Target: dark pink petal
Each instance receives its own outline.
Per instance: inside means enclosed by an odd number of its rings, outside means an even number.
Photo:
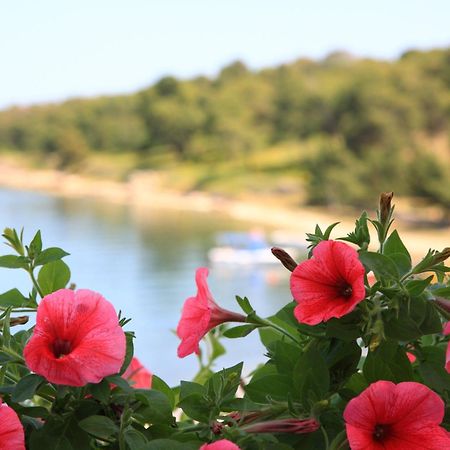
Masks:
[[[2,404],[0,399],[0,450],[25,450],[25,446],[24,431],[21,423],[15,411],[5,404]]]
[[[132,387],[139,389],[150,389],[152,385],[152,373],[141,364],[137,357],[133,357],[131,363],[121,377],[131,382]]]
[[[112,305],[99,294],[88,290],[73,291],[68,289],[62,289],[43,298],[38,308],[36,326],[32,336],[24,350],[24,357],[28,367],[36,373],[43,376],[52,383],[75,386],[82,386],[88,383],[98,383],[106,376],[117,373],[120,369],[125,356],[126,345],[124,333],[118,322],[117,315]]]

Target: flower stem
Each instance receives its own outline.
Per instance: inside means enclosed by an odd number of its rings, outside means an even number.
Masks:
[[[301,345],[301,342],[294,336],[283,328],[274,323],[269,320],[261,318],[258,316],[254,315],[253,319],[256,321],[252,323],[255,323],[272,328],[292,340],[295,344],[300,345]]]
[[[33,285],[40,296],[42,298],[44,297],[43,293],[34,275],[34,267],[31,266],[27,271],[29,274],[32,281]]]

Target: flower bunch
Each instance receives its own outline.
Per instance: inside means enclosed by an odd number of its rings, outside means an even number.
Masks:
[[[308,450],[379,450],[439,450],[450,448],[449,420],[450,382],[450,289],[446,261],[450,250],[430,251],[421,261],[413,261],[398,232],[391,229],[393,219],[392,192],[381,195],[377,217],[370,219],[365,212],[357,219],[354,231],[345,236],[335,236],[337,223],[323,230],[319,226],[306,237],[310,244],[308,258],[298,263],[285,251],[275,247],[272,252],[289,272],[292,297],[281,310],[266,318],[260,317],[247,298],[235,297],[242,312],[226,311],[214,298],[207,284],[208,268],[199,268],[196,273],[197,294],[186,299],[176,331],[180,339],[178,357],[196,354],[201,367],[195,378],[172,388],[142,365],[133,354],[134,333],[124,330],[128,323],[101,294],[70,285],[70,270],[63,260],[67,253],[57,247],[43,248],[40,232],[25,246],[22,233],[6,228],[3,236],[15,253],[0,256],[0,267],[26,270],[33,285],[28,296],[14,288],[0,295],[0,450],[70,449],[150,450],[154,449],[269,450],[303,449]],[[225,350],[222,340],[242,338],[256,331],[267,351],[259,366],[246,376],[242,376],[243,362],[213,373],[215,361]],[[24,330],[29,314],[36,313],[35,326]],[[202,341],[209,341],[210,352],[201,352]],[[373,243],[369,229],[371,225],[378,239]]]

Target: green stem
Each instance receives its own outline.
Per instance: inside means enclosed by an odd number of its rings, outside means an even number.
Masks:
[[[264,319],[261,318],[257,316],[258,323],[259,323],[265,326],[272,328],[276,330],[293,341],[296,345],[301,345],[301,342],[295,337],[283,328],[268,320]]]
[[[40,296],[42,298],[44,297],[43,293],[34,275],[34,267],[30,267],[27,271],[29,274],[32,281],[33,285]]]
[[[2,352],[8,354],[8,355],[13,357],[19,361],[17,362],[24,363],[24,360],[22,356],[13,350],[8,347],[1,347],[0,350]]]
[[[324,438],[325,445],[325,449],[328,450],[329,450],[329,440],[328,435],[324,427],[322,425],[320,428]]]

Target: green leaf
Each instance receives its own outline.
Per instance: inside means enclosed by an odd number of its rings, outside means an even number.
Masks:
[[[66,252],[60,248],[56,247],[51,247],[42,251],[36,258],[34,262],[35,267],[36,266],[43,265],[48,263],[62,259],[64,257],[69,255],[70,254]]]
[[[273,375],[261,376],[256,379],[252,378],[252,379],[245,389],[246,395],[251,400],[257,403],[267,403],[269,398],[276,401],[287,401],[287,399],[290,394],[294,395],[294,388],[292,382],[292,378],[288,376],[280,374],[275,374]]]
[[[110,419],[108,417],[96,415],[94,415],[79,421],[79,427],[86,431],[88,433],[98,438],[103,439],[107,439],[117,434],[119,430],[118,426]]]
[[[445,349],[435,346],[421,347],[421,357],[419,363],[419,372],[426,384],[433,389],[442,394],[445,390],[450,391],[450,374],[445,369]]]
[[[109,382],[105,379],[102,380],[102,381],[96,384],[89,384],[88,386],[88,390],[93,397],[97,400],[105,404],[108,403],[110,395],[110,387]]]
[[[330,376],[326,361],[316,345],[312,345],[307,351],[302,354],[294,370],[294,383],[300,394],[301,401],[305,406],[309,406],[309,401],[316,401],[322,399],[328,391],[330,386]]]
[[[125,441],[130,449],[135,450],[145,450],[149,447],[145,446],[148,442],[144,435],[135,429],[130,426],[125,429],[124,435]]]
[[[338,338],[347,341],[353,341],[360,337],[362,333],[361,328],[361,320],[362,322],[361,313],[359,310],[354,310],[354,311],[346,315],[339,319],[334,318],[329,320],[326,324],[326,336]]]
[[[204,386],[198,383],[191,382],[185,381],[181,381],[180,388],[180,400],[182,400],[188,396],[192,395],[193,394],[206,395],[206,390]]]
[[[433,276],[429,276],[429,277],[425,279],[413,280],[408,281],[405,286],[409,293],[411,297],[414,297],[419,295],[428,287],[430,283],[433,279]]]
[[[202,422],[208,422],[210,419],[211,410],[215,406],[209,402],[205,397],[205,396],[199,393],[193,393],[184,397],[177,405],[192,419]]]
[[[255,311],[254,310],[249,301],[247,297],[241,298],[240,296],[236,296],[236,300],[239,305],[241,308],[247,315],[252,313]]]
[[[431,291],[434,296],[442,297],[446,298],[450,298],[450,286],[446,287],[440,287],[436,288]],[[433,277],[434,276],[429,277],[432,279]]]
[[[126,371],[131,363],[134,353],[134,333],[130,332],[125,332],[126,342],[126,352],[125,356],[124,361],[120,370],[119,373],[122,374]]]
[[[28,260],[27,258],[23,256],[9,255],[3,255],[5,256],[0,256],[0,267],[9,268],[18,268],[27,269],[28,267]]]
[[[259,327],[258,325],[254,324],[245,324],[247,325],[242,325],[233,327],[226,330],[223,334],[223,336],[231,339],[236,338],[244,337],[251,333],[254,330]]]
[[[57,260],[52,262],[46,263],[40,270],[38,274],[38,283],[44,295],[46,295],[65,287],[69,281],[71,275],[69,267],[61,260]]]
[[[396,229],[390,235],[386,241],[384,245],[383,254],[390,257],[394,262],[400,274],[403,275],[411,270],[411,258],[410,254],[400,238],[400,237]]]
[[[191,450],[191,448],[186,447],[186,443],[178,442],[173,440],[167,439],[156,439],[149,442],[145,448],[145,450]],[[198,448],[197,444],[194,448]]]
[[[383,341],[376,350],[369,352],[365,360],[363,368],[363,373],[366,380],[371,383],[381,380],[386,380],[398,383],[404,381],[413,381],[413,376],[412,367],[406,355],[404,348],[400,347],[395,341]]]
[[[104,378],[110,383],[113,384],[121,389],[125,392],[129,393],[133,391],[133,390],[127,381],[119,375],[112,375]]]
[[[171,405],[171,408],[174,409],[175,405],[175,396],[174,392],[162,379],[155,375],[153,375],[152,378],[152,389],[159,391],[166,395]]]
[[[28,299],[22,295],[18,289],[14,288],[0,295],[0,304],[3,308],[12,307],[20,307],[24,306],[28,303]]]
[[[172,414],[172,407],[166,395],[159,391],[155,390],[139,389],[135,389],[134,391],[136,399],[143,405],[136,410],[136,414],[139,414],[146,422],[154,424],[166,424],[171,425],[174,421]]]
[[[229,398],[233,398],[240,383],[243,364],[242,362],[234,366],[222,370],[212,375],[205,385],[209,397],[214,399],[218,403]]]
[[[22,402],[33,397],[37,388],[38,388],[40,384],[45,382],[44,378],[38,375],[34,374],[29,374],[20,379],[16,386],[12,395],[12,400],[15,402]]]
[[[38,230],[31,242],[29,246],[28,251],[30,258],[34,258],[38,255],[39,255],[42,249],[42,243],[41,234],[40,230]]]
[[[399,273],[395,264],[394,261],[387,256],[374,252],[369,252],[363,251],[359,253],[359,258],[361,261],[368,269],[373,271],[378,279],[382,277],[386,277],[395,279],[399,279]]]

